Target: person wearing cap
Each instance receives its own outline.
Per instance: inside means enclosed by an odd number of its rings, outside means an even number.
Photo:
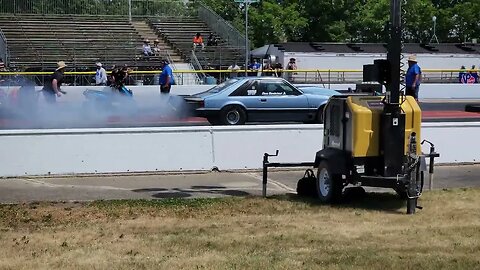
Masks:
[[[410,55],[408,58],[408,69],[406,73],[405,81],[406,85],[406,90],[405,94],[408,95],[413,96],[417,101],[418,99],[419,88],[421,81],[421,69],[417,63],[417,60],[415,55]]]
[[[61,61],[57,63],[57,68],[53,74],[49,77],[42,90],[45,99],[47,103],[53,104],[56,103],[56,97],[60,97],[61,95],[65,93],[60,88],[60,87],[64,80],[64,71],[67,66],[64,61]]]
[[[97,86],[105,86],[107,83],[107,74],[105,69],[103,68],[102,63],[96,63],[96,69],[95,82]]]
[[[144,42],[143,47],[143,52],[144,56],[152,56],[153,54],[152,49],[151,47],[148,39],[147,38]]]
[[[174,79],[173,72],[167,60],[163,60],[161,63],[162,72],[161,73],[159,79],[160,86],[160,90],[161,94],[169,94],[171,89],[171,85],[174,85],[175,83]]]

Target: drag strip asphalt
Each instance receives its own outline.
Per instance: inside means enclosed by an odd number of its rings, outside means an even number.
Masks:
[[[44,201],[62,202],[125,199],[144,199],[217,197],[234,196],[262,196],[262,174],[259,170],[253,172],[208,172],[161,174],[101,175],[70,176],[62,177],[32,177],[8,178],[0,180],[0,203],[6,204],[17,203],[26,203]],[[459,166],[437,166],[434,182],[434,188],[480,187],[480,165],[463,165]],[[305,170],[278,171],[272,170],[269,174],[269,180],[267,190],[268,195],[295,193],[297,181],[303,176]],[[425,189],[428,189],[428,175],[425,184]]]

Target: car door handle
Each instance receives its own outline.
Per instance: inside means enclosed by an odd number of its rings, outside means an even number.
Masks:
[[[266,99],[260,99],[261,102],[266,102],[268,100]]]

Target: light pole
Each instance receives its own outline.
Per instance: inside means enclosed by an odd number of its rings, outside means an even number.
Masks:
[[[247,77],[247,71],[249,55],[248,36],[248,10],[249,4],[248,0],[245,0],[245,39],[245,77]]]
[[[253,3],[257,3],[261,0],[234,0],[234,2],[238,3],[242,3],[244,4],[245,12],[245,76],[247,76],[247,72],[249,56],[249,48],[248,29],[248,12],[249,4]]]
[[[128,10],[129,20],[131,23],[132,19],[132,0],[128,0]]]
[[[429,43],[433,43],[432,42],[434,39],[438,45],[438,42],[439,44],[438,39],[436,35],[436,21],[437,17],[435,16],[432,17],[433,25],[433,36],[431,38]]]

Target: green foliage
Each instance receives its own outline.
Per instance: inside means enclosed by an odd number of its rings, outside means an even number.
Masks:
[[[251,4],[249,10],[249,37],[254,48],[265,44],[289,41],[344,42],[386,42],[388,38],[388,27],[390,12],[390,0],[260,0],[260,2]],[[459,42],[470,41],[474,38],[480,39],[480,0],[401,0],[404,4],[404,38],[406,42],[428,42],[433,34],[433,26],[432,17],[436,15],[436,34],[440,42]],[[57,14],[128,15],[128,0],[0,0],[0,13],[24,13]],[[163,15],[178,16],[192,14],[185,0],[132,0],[132,15],[155,16]],[[232,0],[189,0],[189,4],[193,4],[197,1],[202,1],[243,33],[245,29],[245,14],[243,4],[236,3]]]
[[[262,0],[257,4],[252,4],[249,10],[250,32],[249,36],[256,48],[265,44],[287,41],[347,42],[388,42],[388,28],[390,13],[390,0]],[[420,43],[429,42],[433,34],[433,24],[432,17],[436,15],[436,34],[440,42],[459,42],[470,41],[474,38],[480,39],[480,0],[455,0],[451,1],[439,0],[406,0],[403,7],[404,33],[404,42],[416,42]],[[229,21],[242,32],[244,31],[244,12],[242,4],[238,4],[231,0],[203,0],[215,11]]]

